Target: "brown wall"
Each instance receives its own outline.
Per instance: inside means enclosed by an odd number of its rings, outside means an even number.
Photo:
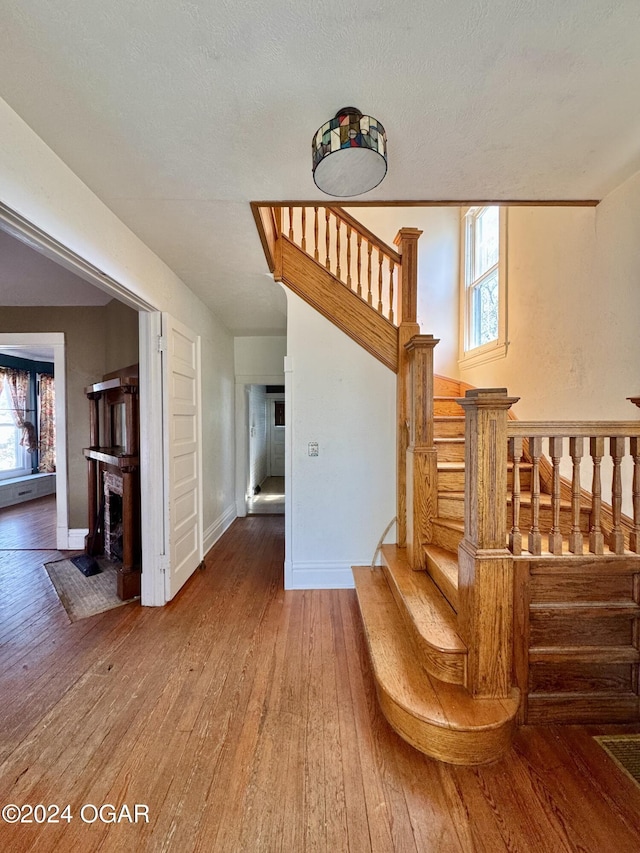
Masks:
[[[86,386],[100,380],[104,373],[138,362],[138,313],[115,300],[103,307],[0,307],[0,332],[62,332],[65,336],[67,399],[67,443],[69,486],[69,528],[87,528],[87,473],[83,450],[89,440],[89,408],[84,391]]]

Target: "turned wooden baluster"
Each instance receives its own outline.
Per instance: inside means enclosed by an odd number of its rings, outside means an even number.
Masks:
[[[582,437],[572,437],[570,440],[570,453],[573,465],[572,476],[572,506],[571,510],[572,522],[571,531],[569,537],[569,549],[571,553],[578,554],[583,554],[583,537],[580,525],[581,493],[580,470],[581,460],[583,453],[584,442]]]
[[[368,286],[367,301],[369,305],[373,305],[372,294],[372,252],[373,246],[369,241],[367,244],[368,258],[368,268],[367,272],[368,280]]]
[[[341,280],[341,264],[340,266],[341,258],[341,229],[342,221],[336,217],[336,256],[337,260],[336,273],[336,277]]]
[[[318,214],[319,208],[314,206],[314,259],[319,262],[319,225]]]
[[[563,451],[563,437],[553,436],[549,438],[549,450],[552,462],[552,491],[551,498],[552,520],[552,527],[549,533],[549,552],[558,555],[562,553],[562,535],[560,529],[560,463]]]
[[[383,268],[384,256],[381,250],[378,247],[378,267],[379,265],[378,274],[378,305],[377,309],[380,314],[384,313],[383,312],[382,291],[383,291]]]
[[[360,297],[362,294],[361,271],[361,256],[362,236],[359,232],[357,235],[357,293]]]
[[[512,437],[509,439],[508,452],[508,458],[513,463],[512,476],[512,526],[509,535],[509,549],[515,557],[522,554],[522,534],[519,527],[521,499],[520,472],[520,466],[523,454],[523,441],[522,437]]]
[[[325,265],[326,269],[330,271],[330,212],[329,208],[325,208],[325,238],[326,254]]]
[[[352,229],[350,224],[347,224],[346,234],[347,244],[347,285],[350,289],[352,288],[351,265],[351,241]]]
[[[542,551],[542,538],[539,526],[540,494],[540,480],[539,465],[542,452],[542,440],[540,436],[529,438],[529,451],[532,459],[531,488],[531,525],[528,537],[528,550],[533,555],[540,555]]]
[[[604,455],[604,437],[591,437],[590,442],[590,454],[593,460],[592,493],[592,506],[590,519],[589,552],[598,555],[604,555],[604,535],[601,528],[601,461]]]
[[[288,234],[289,240],[294,241],[293,217],[293,207],[288,207],[289,215],[289,232]]]
[[[635,553],[640,553],[640,438],[636,437],[630,437],[630,452],[633,459],[634,468],[633,479],[633,529],[630,533],[629,538],[629,549]]]
[[[306,252],[306,208],[302,206],[301,215],[301,221],[302,233],[301,246],[302,250]]]
[[[393,299],[394,301],[394,271],[395,265],[393,259],[390,259],[390,269],[389,282],[390,302],[389,315],[388,319],[392,324],[394,322]]]
[[[625,441],[624,437],[610,437],[610,452],[613,462],[612,505],[613,513],[613,526],[609,538],[609,547],[612,552],[616,554],[624,554],[624,533],[621,526],[622,489],[621,464],[625,449]]]

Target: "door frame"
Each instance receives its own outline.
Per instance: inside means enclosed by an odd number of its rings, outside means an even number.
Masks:
[[[283,375],[266,375],[253,374],[249,375],[236,375],[235,409],[236,439],[236,511],[237,517],[245,517],[247,513],[247,485],[249,469],[249,413],[247,388],[251,385],[283,385]],[[285,446],[289,427],[285,424]]]
[[[164,522],[164,463],[161,408],[162,404],[162,375],[158,343],[161,313],[156,307],[128,289],[5,204],[0,200],[0,228],[14,237],[72,272],[99,289],[137,311],[139,315],[139,359],[140,367],[139,388],[140,396],[141,530],[142,556],[145,568],[141,580],[141,604],[152,606],[165,605],[164,577],[167,561]],[[83,534],[83,530],[69,531],[66,444],[66,405],[64,392],[59,406],[63,416],[58,422],[59,407],[56,401],[56,427],[63,430],[65,440],[63,453],[65,474],[60,504],[57,508],[58,530],[68,530],[64,549],[85,547],[76,542],[76,533]],[[65,375],[64,343],[55,343],[54,352],[59,351],[59,361],[54,361],[54,372]],[[39,341],[43,342],[44,334],[30,333],[37,334]]]
[[[275,427],[274,423],[275,419],[275,402],[286,402],[286,396],[283,392],[282,394],[267,395],[269,413],[268,432],[268,468],[269,476],[284,476],[285,464],[283,459],[283,474],[274,475],[272,469],[272,444],[276,429],[283,429],[283,452],[286,451],[286,416],[284,428]]]

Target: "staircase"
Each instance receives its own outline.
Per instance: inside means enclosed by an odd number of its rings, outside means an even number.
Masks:
[[[494,761],[509,749],[515,724],[531,723],[639,721],[640,613],[640,423],[521,423],[512,419],[505,389],[471,390],[466,384],[433,375],[434,338],[420,334],[415,321],[418,231],[404,228],[397,237],[398,254],[338,208],[253,209],[273,274],[398,374],[398,544],[382,546],[382,566],[352,568],[380,705],[388,721],[403,738],[430,757],[451,763],[473,765]],[[621,460],[627,442],[634,461],[634,521],[621,515]],[[607,437],[613,464],[612,507],[601,500],[600,467]],[[585,438],[594,464],[591,493],[581,486],[580,468]],[[574,468],[571,482],[559,476],[565,438]],[[550,459],[542,454],[543,439],[548,443]]]

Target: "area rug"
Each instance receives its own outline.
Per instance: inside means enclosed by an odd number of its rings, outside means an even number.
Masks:
[[[594,738],[618,766],[629,777],[640,787],[640,734],[635,735],[622,735],[598,736]]]
[[[67,559],[45,564],[45,568],[62,603],[69,617],[72,622],[127,604],[137,599],[122,601],[117,594],[117,566],[106,558],[96,557],[102,572],[87,578]]]

